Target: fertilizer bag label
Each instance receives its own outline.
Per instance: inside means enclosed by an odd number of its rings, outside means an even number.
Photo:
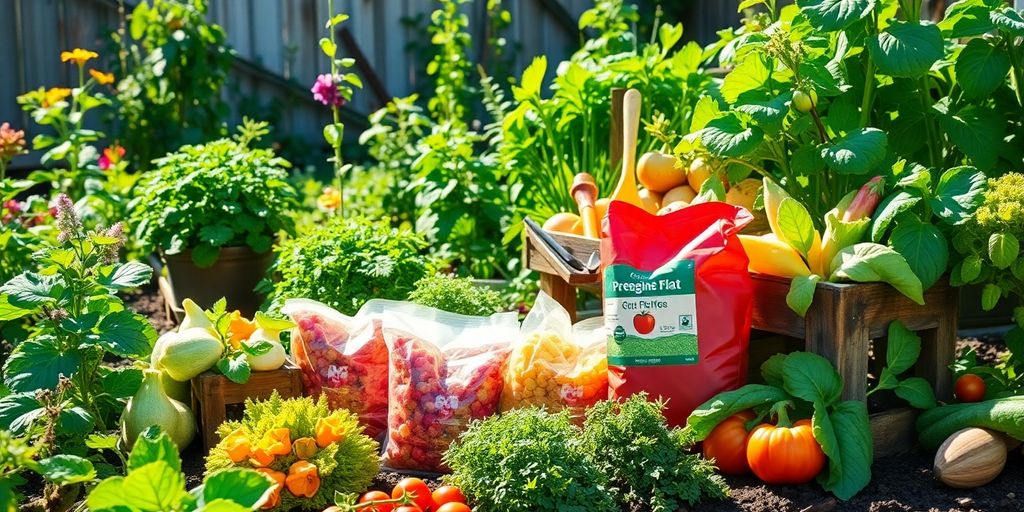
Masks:
[[[627,264],[614,264],[606,267],[604,274],[604,310],[606,326],[609,333],[608,344],[608,363],[618,365],[641,366],[684,365],[696,364],[699,358],[693,260],[685,259],[670,262],[654,272],[639,270]]]

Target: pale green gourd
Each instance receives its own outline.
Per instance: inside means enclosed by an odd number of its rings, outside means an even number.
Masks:
[[[201,307],[191,299],[187,298],[182,301],[182,306],[185,312],[185,315],[177,331],[182,332],[188,329],[197,328],[201,328],[206,330],[215,337],[218,335],[215,327]]]
[[[170,377],[165,371],[161,371],[161,383],[164,391],[168,397],[186,404],[191,402],[191,385],[190,381],[181,382]]]
[[[157,366],[165,371],[172,378],[181,382],[187,381],[214,366],[222,356],[224,349],[223,343],[204,328],[197,327],[181,330],[176,336],[169,338],[164,345]]]
[[[268,341],[272,345],[271,349],[267,352],[258,356],[246,355],[251,369],[255,371],[266,371],[275,370],[281,367],[285,363],[286,357],[286,353],[283,346],[279,341],[280,331],[275,331],[264,329],[256,329],[248,339],[249,341],[262,340]]]
[[[121,419],[121,430],[122,440],[125,446],[133,446],[139,434],[148,428],[155,425],[168,434],[180,450],[188,446],[195,434],[196,424],[192,411],[182,403],[166,396],[161,383],[161,371],[146,368],[144,372],[143,381],[138,392],[129,400]]]
[[[169,331],[159,336],[153,347],[150,358],[151,366],[156,369],[161,369],[159,361],[164,352],[164,349],[168,343],[178,335],[177,331]]]

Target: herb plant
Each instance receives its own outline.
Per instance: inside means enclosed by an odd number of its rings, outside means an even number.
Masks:
[[[446,482],[459,488],[474,499],[474,508],[483,512],[514,510],[549,511],[578,510],[617,512],[607,478],[588,456],[581,442],[579,429],[572,424],[567,412],[552,414],[536,408],[517,409],[474,423],[445,454],[444,461],[453,471],[444,478]]]
[[[908,377],[900,380],[900,375],[910,370],[917,361],[921,351],[921,340],[919,336],[908,329],[901,321],[894,321],[889,325],[888,330],[885,365],[878,376],[876,385],[867,391],[867,397],[881,390],[892,390],[897,396],[906,401],[913,407],[926,410],[936,407],[936,400],[934,392],[930,384],[924,379],[920,377]]]
[[[463,315],[486,316],[505,310],[504,301],[498,292],[487,287],[475,285],[471,279],[458,277],[451,275],[436,274],[431,276],[425,277],[415,283],[415,288],[409,295],[407,299],[411,302]]]
[[[200,267],[208,267],[216,261],[223,246],[246,245],[258,253],[269,251],[279,232],[294,234],[294,220],[287,214],[297,203],[297,194],[288,181],[288,162],[278,157],[271,150],[251,148],[252,143],[268,133],[266,124],[246,119],[234,139],[227,138],[196,146],[186,146],[156,161],[157,168],[143,180],[135,199],[130,203],[131,217],[137,237],[149,248],[162,250],[165,254],[176,254],[190,249],[193,262]]]
[[[100,482],[89,494],[85,503],[89,510],[96,512],[141,512],[153,510],[156,505],[161,510],[172,510],[185,512],[202,511],[233,511],[252,510],[266,502],[272,483],[271,479],[260,473],[249,469],[233,468],[208,473],[200,486],[190,491],[186,489],[185,477],[177,448],[168,435],[153,426],[137,438],[128,460],[126,476],[112,476]]]
[[[336,217],[314,230],[299,237],[286,240],[279,246],[279,257],[257,289],[266,294],[271,310],[278,310],[288,298],[310,298],[324,303],[348,315],[353,315],[367,301],[373,298],[404,300],[413,289],[416,282],[435,271],[433,263],[423,252],[427,245],[425,240],[411,231],[394,229],[386,224],[359,218],[347,219]]]
[[[634,395],[622,402],[602,401],[587,410],[582,435],[583,445],[588,457],[603,474],[607,475],[616,491],[614,495],[621,505],[627,508],[669,512],[696,505],[705,499],[722,499],[728,496],[728,489],[723,478],[716,474],[713,464],[695,455],[686,453],[687,444],[679,429],[669,429],[662,411],[664,403],[648,401],[645,393]]]
[[[70,197],[59,195],[56,207],[56,222],[60,232],[56,244],[48,245],[36,254],[37,268],[25,271],[0,286],[0,321],[31,317],[36,322],[29,338],[17,345],[3,368],[4,384],[13,392],[0,399],[0,428],[8,429],[17,435],[43,436],[49,454],[85,452],[86,435],[95,431],[103,432],[116,426],[126,399],[136,392],[141,382],[141,372],[135,367],[111,367],[103,361],[108,355],[139,360],[148,358],[157,333],[145,318],[125,308],[117,293],[147,283],[153,272],[148,266],[137,262],[118,263],[118,253],[124,241],[122,225],[118,224],[108,229],[87,232],[75,214]],[[56,430],[44,435],[43,421],[49,411],[57,411]]]
[[[116,137],[133,152],[128,155],[136,169],[150,170],[153,160],[186,144],[196,144],[226,134],[222,120],[230,113],[221,94],[232,60],[232,50],[228,47],[226,34],[220,26],[207,22],[207,0],[143,0],[132,10],[127,24],[111,36],[118,50],[118,59],[115,74],[121,78],[117,85],[118,117],[113,119]]]
[[[736,390],[720,393],[694,410],[682,434],[691,442],[702,441],[723,420],[739,412],[751,409],[758,413],[758,422],[780,407],[793,411],[790,415],[794,420],[811,417],[815,438],[829,460],[828,468],[817,477],[823,488],[843,500],[849,500],[870,482],[873,447],[866,402],[854,400],[840,401],[844,383],[841,377],[827,360],[820,356],[805,352],[797,352],[786,355],[776,354],[762,365],[761,372],[766,384],[749,384]]]

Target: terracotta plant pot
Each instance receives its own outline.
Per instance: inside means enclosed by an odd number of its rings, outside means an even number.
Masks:
[[[204,308],[208,308],[223,296],[227,299],[228,308],[240,310],[246,317],[253,317],[264,298],[253,290],[257,284],[265,275],[273,260],[273,251],[257,253],[247,246],[222,247],[218,260],[211,266],[206,268],[199,268],[193,263],[190,249],[174,255],[162,254],[167,269],[169,280],[174,293],[175,308],[180,308],[180,302],[185,298],[190,298]]]

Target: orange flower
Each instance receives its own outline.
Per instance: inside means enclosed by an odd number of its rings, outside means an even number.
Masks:
[[[69,88],[58,88],[51,88],[45,91],[42,103],[43,108],[48,108],[70,96],[73,91]]]
[[[89,72],[92,77],[101,85],[108,85],[114,83],[114,75],[111,73],[105,73],[94,69],[90,69]]]
[[[283,472],[275,471],[268,468],[258,468],[257,471],[270,477],[275,482],[270,489],[270,493],[266,502],[261,507],[261,509],[270,509],[276,507],[280,502],[280,494],[285,482],[286,476]]]
[[[227,435],[223,441],[221,441],[228,456],[232,462],[239,463],[249,458],[251,449],[249,439],[246,433],[240,428]]]
[[[229,340],[234,349],[239,349],[241,341],[248,339],[256,329],[256,324],[252,321],[242,317],[241,312],[235,309],[230,316],[230,322],[228,330],[230,335]]]
[[[317,452],[317,443],[313,438],[307,437],[303,437],[295,440],[293,443],[293,451],[296,457],[300,459],[308,459],[314,456]]]
[[[250,451],[249,462],[252,466],[259,468],[268,466],[273,463],[275,458],[273,454],[269,453],[260,442],[260,445]]]
[[[341,440],[345,438],[344,427],[341,423],[341,418],[333,415],[326,418],[322,418],[318,420],[315,429],[317,445],[321,448],[325,448],[331,444]]]
[[[80,48],[76,48],[71,51],[63,51],[60,56],[62,62],[66,62],[70,61],[77,65],[81,66],[91,59],[98,57],[98,53]]]
[[[341,206],[342,198],[340,192],[333,187],[325,187],[317,200],[318,207],[321,211],[332,212]]]
[[[286,478],[285,485],[291,493],[298,497],[312,498],[318,490],[320,485],[320,480],[316,466],[306,461],[298,461],[290,466],[289,473]]]
[[[290,429],[286,428],[276,428],[265,433],[263,438],[258,445],[271,455],[287,455],[291,453]]]

